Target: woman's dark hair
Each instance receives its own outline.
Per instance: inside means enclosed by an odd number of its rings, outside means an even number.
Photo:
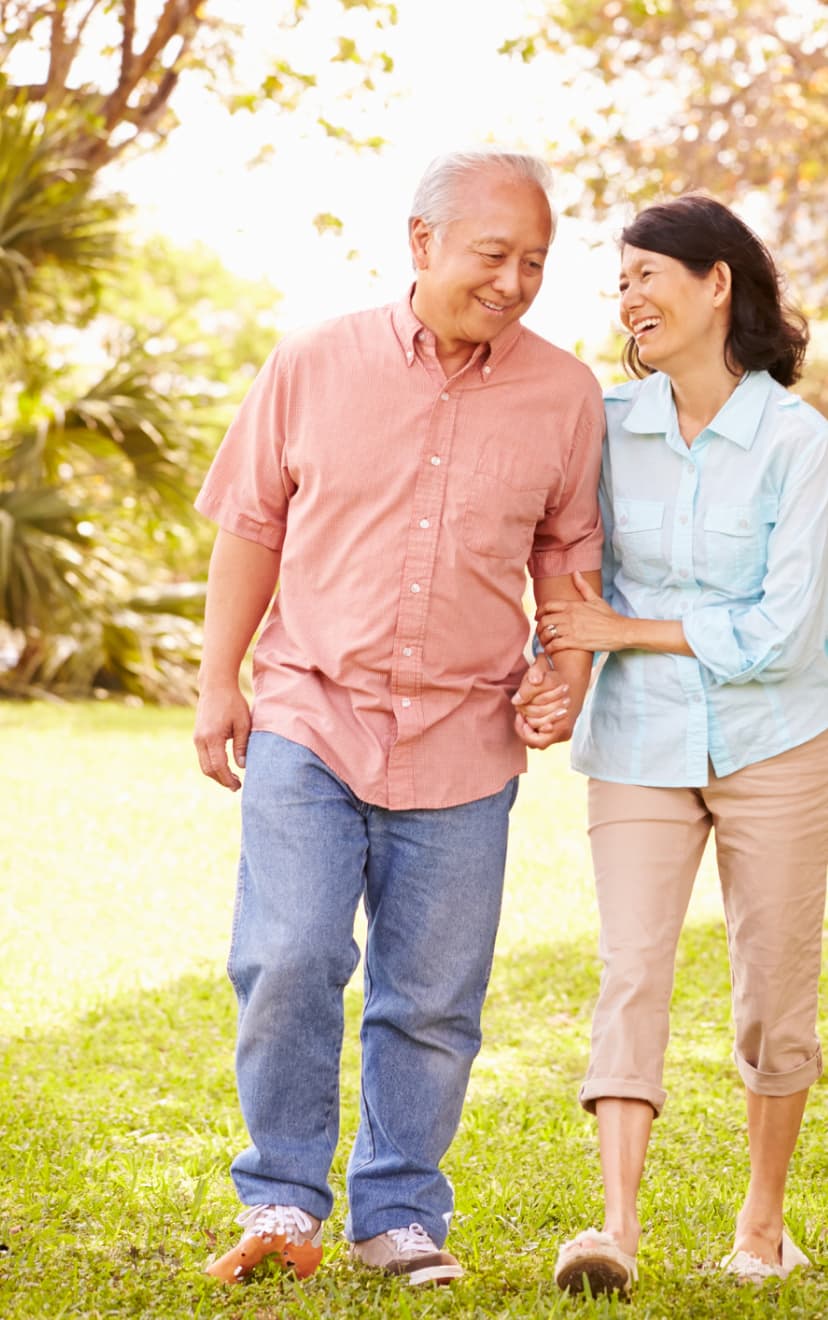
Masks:
[[[800,376],[809,335],[805,317],[783,299],[778,271],[770,252],[750,228],[723,204],[702,194],[688,194],[671,201],[646,207],[621,233],[621,244],[666,255],[681,262],[690,272],[703,278],[718,260],[728,264],[732,279],[731,325],[725,343],[725,359],[728,369],[737,375],[746,370],[766,370],[785,387],[794,383]],[[643,378],[653,370],[640,361],[634,338],[627,339],[622,358],[628,373]]]

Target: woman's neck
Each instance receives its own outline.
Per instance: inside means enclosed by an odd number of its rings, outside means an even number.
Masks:
[[[677,413],[680,433],[688,447],[717,414],[737,387],[741,379],[741,374],[732,374],[723,361],[712,369],[709,362],[701,363],[677,374],[670,376],[672,391]]]

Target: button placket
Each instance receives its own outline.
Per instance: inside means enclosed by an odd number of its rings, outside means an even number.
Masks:
[[[693,517],[694,505],[697,488],[698,474],[696,466],[692,459],[683,460],[673,519],[671,555],[672,569],[682,584],[689,584],[695,577],[693,534]]]
[[[422,729],[424,720],[421,705],[423,643],[426,629],[430,591],[436,559],[438,535],[443,506],[457,405],[456,395],[441,388],[436,405],[432,408],[421,448],[413,499],[413,516],[410,523],[403,568],[404,587],[398,613],[391,679],[392,700],[399,724],[397,739],[389,754],[388,774],[392,778],[397,765],[402,773],[411,758],[406,746]]]

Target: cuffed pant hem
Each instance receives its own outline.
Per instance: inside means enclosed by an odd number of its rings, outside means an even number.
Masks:
[[[815,1083],[822,1074],[823,1068],[821,1048],[818,1046],[814,1054],[795,1069],[781,1073],[760,1071],[755,1068],[734,1051],[734,1059],[741,1078],[747,1088],[755,1094],[773,1097],[785,1097],[806,1089]]]
[[[582,1084],[578,1097],[580,1104],[588,1113],[595,1114],[595,1105],[598,1100],[611,1098],[640,1100],[649,1103],[653,1107],[655,1118],[659,1116],[666,1100],[666,1092],[662,1089],[637,1081],[611,1078],[603,1079],[590,1079]]]

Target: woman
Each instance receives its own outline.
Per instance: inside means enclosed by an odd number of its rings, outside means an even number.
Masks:
[[[589,775],[589,825],[601,921],[602,980],[581,1104],[597,1116],[605,1200],[604,1230],[582,1232],[560,1251],[555,1278],[564,1289],[630,1290],[640,1232],[636,1204],[651,1127],[665,1100],[662,1081],[676,945],[706,838],[714,828],[731,957],[736,1064],[746,1088],[751,1179],[722,1269],[753,1282],[809,1262],[783,1231],[783,1193],[809,1087],[822,1072],[815,1028],[828,838],[828,422],[786,389],[798,378],[807,340],[805,322],[782,303],[773,259],[755,235],[724,206],[702,195],[689,195],[642,212],[622,233],[621,320],[630,334],[624,360],[638,378],[608,392],[602,495],[606,537],[604,601],[581,582],[582,603],[550,603],[539,616],[538,633],[550,657],[570,648],[607,653],[573,739],[573,766]],[[530,722],[545,727],[543,701],[528,704]]]

